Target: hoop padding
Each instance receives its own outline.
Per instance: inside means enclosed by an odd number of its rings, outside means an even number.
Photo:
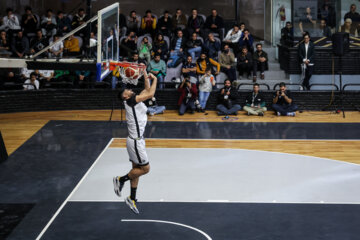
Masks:
[[[122,81],[126,84],[130,84],[137,85],[138,83],[138,79],[141,78],[146,70],[146,65],[142,64],[133,63],[127,62],[110,62],[110,70],[114,71],[112,70],[118,69],[119,73],[119,74],[122,78]]]

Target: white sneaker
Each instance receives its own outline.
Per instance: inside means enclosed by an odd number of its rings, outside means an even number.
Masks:
[[[287,116],[290,116],[295,117],[296,113],[294,112],[289,112],[288,111]]]
[[[277,116],[281,116],[281,113],[279,112],[277,112]]]
[[[117,196],[121,197],[121,192],[124,185],[125,184],[119,181],[119,177],[117,176],[115,177],[113,177],[113,179],[114,191]]]
[[[126,203],[129,207],[135,214],[139,214],[139,212],[136,206],[136,201],[131,199],[130,196],[126,198],[125,201]]]

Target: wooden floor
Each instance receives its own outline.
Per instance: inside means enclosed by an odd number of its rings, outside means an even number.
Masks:
[[[248,140],[244,141],[240,140],[186,140],[161,140],[147,139],[147,147],[180,147],[218,148],[235,148],[270,151],[292,153],[327,158],[360,164],[360,141],[318,141],[266,140],[262,140],[259,147],[259,140]],[[110,110],[97,110],[91,111],[87,110],[85,111],[61,111],[0,114],[0,127],[9,155],[13,152],[34,134],[50,120],[80,120],[103,121],[109,120]],[[295,117],[278,117],[269,112],[265,117],[246,116],[242,111],[236,118],[228,120],[222,120],[222,117],[218,117],[215,112],[209,110],[208,115],[201,113],[190,114],[179,117],[176,111],[167,111],[165,114],[149,117],[149,121],[193,121],[204,122],[202,121],[215,122],[231,121],[238,122],[327,122],[333,123],[348,122],[360,122],[360,112],[346,112],[346,118],[344,119],[341,114],[337,114],[326,112],[308,112],[300,113]],[[123,146],[123,139],[113,141],[112,147],[119,147]],[[113,120],[120,120],[120,111],[114,111]],[[282,146],[286,145],[286,151]]]

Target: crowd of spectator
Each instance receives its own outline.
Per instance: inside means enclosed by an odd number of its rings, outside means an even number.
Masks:
[[[178,87],[180,93],[179,106],[181,116],[187,110],[194,111],[198,109],[205,112],[207,100],[212,90],[217,88],[216,78],[221,72],[225,74],[227,79],[224,83],[224,87],[220,91],[217,108],[219,115],[228,115],[236,112],[242,108],[232,101],[236,96],[236,88],[232,86],[235,80],[244,77],[256,83],[258,79],[265,80],[265,71],[269,70],[268,55],[264,50],[261,43],[257,43],[247,27],[244,23],[234,24],[231,29],[225,29],[224,21],[214,8],[208,16],[198,13],[197,9],[192,9],[190,16],[177,9],[173,15],[166,10],[160,18],[148,9],[142,17],[132,10],[127,17],[119,11],[119,38],[117,42],[120,50],[120,61],[126,61],[145,64],[148,71],[157,76],[160,90],[165,87],[164,80],[170,68],[176,68],[181,64],[181,78]],[[83,9],[79,9],[74,16],[68,15],[60,11],[55,14],[50,8],[41,18],[27,6],[22,16],[15,13],[12,9],[8,8],[5,15],[0,21],[0,56],[7,57],[24,58],[35,54],[54,42],[64,35],[89,20]],[[70,81],[74,87],[90,87],[94,81],[94,75],[89,71],[69,71],[65,70],[47,71],[22,69],[21,72],[11,71],[6,73],[5,79],[9,81],[22,82],[25,89],[38,89],[57,82]],[[305,39],[299,46],[299,58],[304,68],[304,88],[308,88],[313,66],[312,58],[314,50],[307,27],[320,24],[313,35],[330,37],[334,31],[334,24],[331,17],[329,5],[321,11],[323,17],[318,23],[311,19],[311,10],[306,9],[308,17],[300,21],[299,26]],[[96,40],[96,26],[89,33],[86,27],[63,41],[59,41],[39,57],[46,58],[81,57],[91,51],[88,43],[90,39]],[[344,18],[344,24],[337,30],[357,36],[360,25],[360,16],[356,11],[356,5],[352,4],[349,11]],[[250,114],[261,116],[267,110],[258,91],[258,85],[255,83],[252,97],[247,97],[244,109]],[[287,103],[291,105],[291,95],[284,90],[275,96],[273,106],[279,115],[287,115],[294,112],[294,108],[285,109],[278,107]],[[294,39],[294,30],[291,22],[287,22],[285,27],[281,31],[281,44],[292,46]],[[114,72],[111,82],[112,89],[120,86],[121,82],[120,75]]]

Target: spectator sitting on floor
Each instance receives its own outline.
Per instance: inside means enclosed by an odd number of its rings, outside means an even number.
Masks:
[[[87,84],[89,88],[89,86],[91,82],[90,76],[91,72],[89,71],[75,71],[75,75],[76,75],[74,82],[74,87],[77,88],[84,88]]]
[[[177,30],[185,28],[187,24],[187,20],[185,15],[183,14],[182,13],[181,9],[176,9],[176,12],[174,17],[173,15],[172,21],[172,25],[174,30],[177,31]]]
[[[256,82],[253,86],[253,92],[249,94],[246,98],[245,103],[245,107],[244,105],[243,110],[247,112],[248,115],[251,115],[264,116],[264,112],[266,112],[267,111],[266,104],[265,100],[263,96],[259,91],[259,84],[257,83]]]
[[[59,11],[57,14],[56,20],[57,24],[57,34],[61,34],[60,35],[67,33],[71,31],[71,23],[70,19],[66,16],[64,14],[62,11]]]
[[[216,108],[218,111],[218,115],[237,115],[238,110],[241,110],[241,106],[238,104],[236,104],[237,96],[238,96],[236,88],[232,87],[231,85],[231,81],[227,78],[224,82],[224,86],[220,91],[220,93],[218,99],[218,104]]]
[[[242,49],[244,47],[248,48],[248,51],[252,53],[254,52],[253,45],[254,40],[249,30],[248,29],[244,29],[244,30],[241,37],[240,38],[238,43],[239,49]]]
[[[230,48],[232,48],[235,54],[237,54],[239,51],[239,45],[238,43],[240,38],[242,34],[238,25],[236,24],[235,24],[232,29],[230,29],[223,40],[223,44],[228,44]]]
[[[131,31],[135,32],[137,35],[139,32],[141,21],[141,17],[139,16],[137,16],[136,11],[135,12],[134,10],[130,12],[129,16],[127,16],[127,22],[128,32]]]
[[[166,109],[166,107],[164,106],[160,106],[158,105],[155,97],[152,97],[152,98],[146,101],[145,103],[147,106],[147,114],[149,114],[151,116],[159,114],[163,114]]]
[[[47,37],[54,36],[57,32],[57,24],[56,19],[53,15],[53,13],[51,9],[50,9],[46,11],[46,16],[43,17],[41,23],[41,29],[44,36],[49,36]]]
[[[196,85],[197,84],[192,84],[188,78],[184,78],[177,91],[181,94],[180,95],[178,102],[179,107],[179,115],[184,115],[187,110],[190,110],[192,114],[194,113],[196,108],[195,106],[195,102],[197,98],[198,92]]]
[[[25,14],[22,16],[21,25],[23,29],[25,36],[29,36],[26,34],[35,34],[37,29],[37,26],[39,22],[39,20],[36,15],[33,14],[31,7],[26,7],[25,10]]]
[[[158,34],[153,44],[153,51],[154,55],[157,54],[159,54],[161,59],[165,61],[166,61],[168,54],[168,46],[162,34]]]
[[[207,32],[211,32],[216,33],[219,35],[220,39],[223,38],[223,33],[224,23],[223,18],[219,16],[216,9],[212,9],[211,11],[211,15],[207,17],[204,25],[206,33]]]
[[[142,18],[141,23],[141,28],[142,34],[149,34],[153,37],[154,36],[157,24],[157,20],[152,14],[151,10],[147,10],[145,16]]]
[[[30,79],[28,79],[25,81],[23,86],[24,90],[38,90],[39,88],[39,84],[40,86],[38,79],[37,81],[37,77],[36,73],[31,73],[30,75]]]
[[[25,55],[29,54],[29,43],[28,39],[24,36],[22,31],[20,31],[16,34],[18,35],[13,39],[11,47],[14,57],[20,58],[24,58],[25,56]]]
[[[184,36],[183,37],[183,32],[182,30],[178,30],[177,32],[177,36],[176,37],[172,39],[170,47],[170,56],[169,60],[172,62],[168,63],[168,67],[173,68],[179,65],[184,59],[184,50],[186,46],[186,40]]]
[[[219,58],[219,62],[221,66],[221,71],[225,73],[230,81],[233,82],[235,79],[236,81],[236,69],[234,66],[235,62],[235,58],[234,53],[231,52],[228,44],[226,44],[225,43],[223,52],[221,53]]]
[[[66,55],[73,56],[79,55],[80,54],[80,50],[79,41],[74,35],[71,35],[65,40],[64,45],[64,50],[66,50]]]
[[[139,54],[139,58],[141,59],[145,59],[147,64],[149,64],[151,59],[151,54],[152,46],[148,40],[148,37],[144,37],[138,49]]]
[[[220,71],[220,64],[211,58],[208,58],[206,54],[207,53],[201,53],[200,58],[198,58],[196,62],[197,70],[197,74],[200,75],[204,75],[207,68],[210,68],[212,71],[213,75],[218,75]],[[215,71],[212,67],[216,67],[216,73]]]
[[[40,51],[49,45],[48,39],[42,35],[44,34],[42,32],[39,28],[36,33],[36,38],[32,39],[32,40],[30,43],[30,54],[32,54],[32,55]],[[44,57],[47,56],[47,53],[45,52],[40,55],[40,56]]]
[[[198,14],[198,10],[194,8],[193,10],[192,8],[192,13],[188,20],[187,27],[188,32],[188,36],[191,36],[194,32],[201,36],[203,35],[204,19],[200,16]]]
[[[253,57],[246,47],[244,47],[243,46],[242,51],[237,57],[237,65],[239,73],[239,76],[242,77],[244,73],[246,74],[248,79],[250,79],[252,70],[253,70]]]
[[[218,58],[218,53],[221,49],[221,45],[219,41],[216,41],[215,37],[214,37],[213,33],[209,33],[211,34],[208,34],[208,38],[205,42],[204,46],[203,46],[205,51],[209,52],[208,53],[209,58],[211,58],[217,60]]]
[[[213,88],[216,84],[215,77],[211,74],[211,70],[209,67],[207,70],[206,68],[205,74],[200,78],[199,83],[199,100],[201,108],[200,107],[201,112],[204,112],[206,108],[206,104],[211,92]]]
[[[257,76],[257,72],[259,69],[261,74],[260,77],[262,79],[266,78],[265,77],[265,70],[268,70],[268,56],[266,52],[262,50],[262,44],[259,43],[255,45],[257,50],[256,50],[253,56],[253,82],[256,82]]]
[[[191,55],[192,59],[196,60],[196,59],[200,54],[202,51],[202,44],[201,40],[197,39],[197,33],[194,32],[191,37],[191,39],[187,41],[186,48],[187,46],[187,52]]]
[[[165,11],[163,16],[159,19],[157,26],[158,28],[158,32],[164,35],[169,37],[171,36],[172,28],[172,21],[168,11]]]
[[[63,41],[60,41],[56,43],[49,49],[49,58],[62,58],[63,54],[64,46]],[[50,46],[53,42],[56,42],[60,37],[60,35],[55,35],[54,38],[54,40],[50,42]]]
[[[190,82],[194,84],[198,83],[197,82],[196,65],[196,64],[192,62],[192,57],[190,56],[188,56],[186,61],[184,63],[182,67],[182,73],[184,78],[189,78]]]
[[[38,73],[39,79],[42,87],[46,86],[53,80],[54,76],[54,70],[40,70],[36,73]]]
[[[135,32],[134,31],[130,31],[127,37],[123,39],[119,46],[120,48],[120,53],[122,57],[126,57],[130,58],[131,57],[133,53],[137,51],[137,45],[138,37],[137,37]]]
[[[273,99],[273,102],[272,107],[277,115],[280,116],[295,116],[295,113],[298,108],[296,104],[293,103],[293,98],[291,95],[290,91],[286,90],[286,85],[284,82],[280,83],[280,90],[276,92],[276,94]]]
[[[147,68],[147,71],[152,73],[153,75],[157,77],[160,90],[164,88],[163,82],[164,84],[164,79],[166,75],[166,65],[164,61],[160,59],[160,54],[155,54],[155,56],[153,60],[151,60]]]

